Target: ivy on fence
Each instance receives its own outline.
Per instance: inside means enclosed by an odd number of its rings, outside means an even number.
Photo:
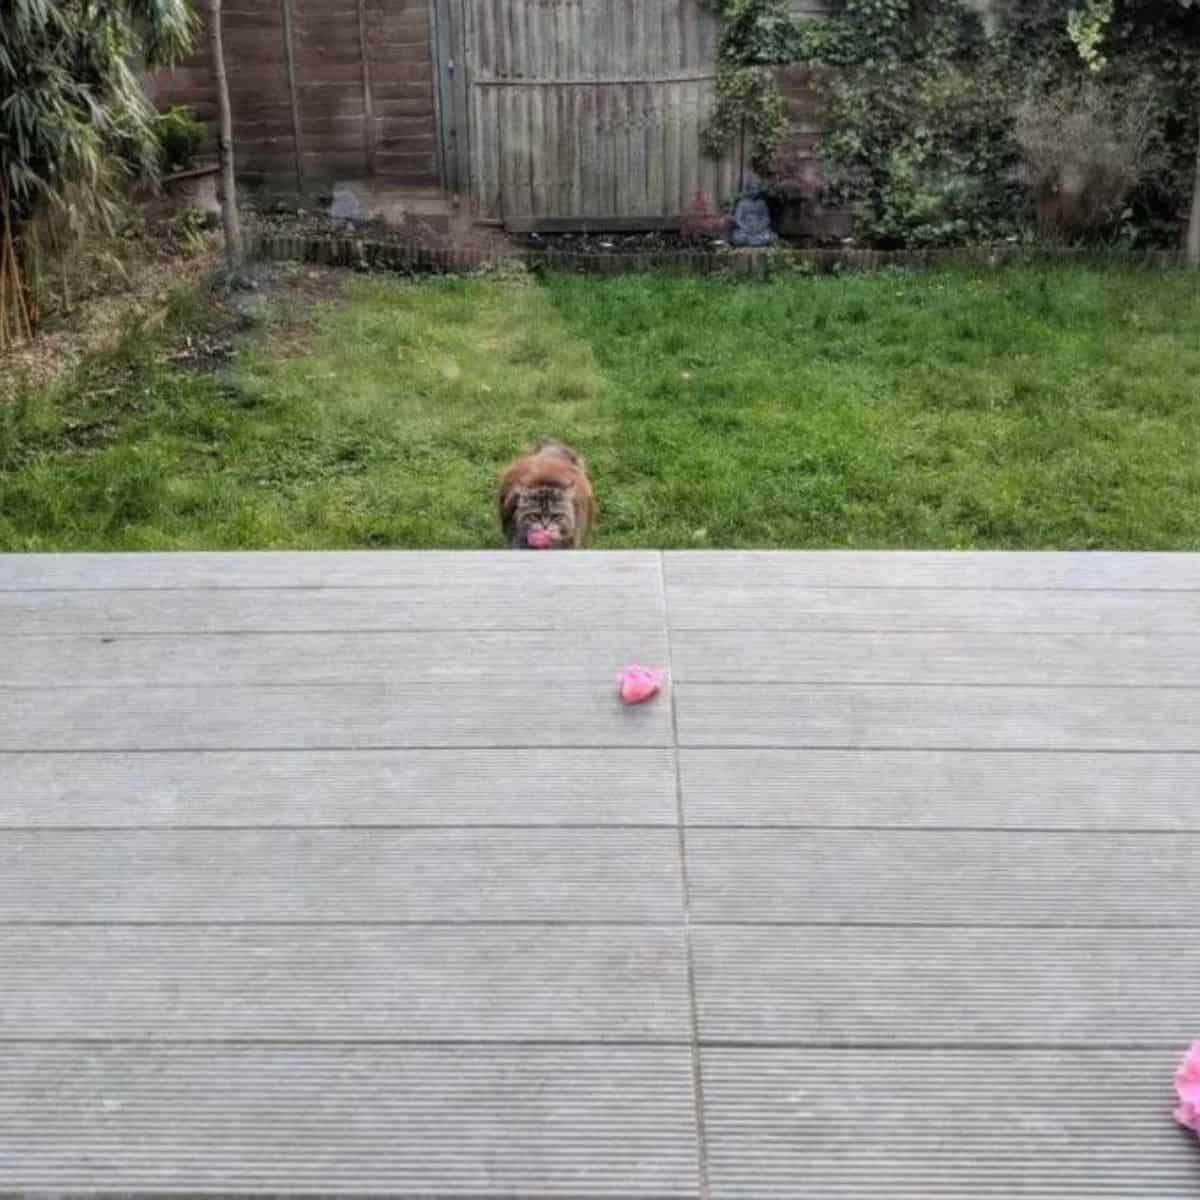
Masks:
[[[734,148],[755,172],[771,176],[788,132],[788,107],[778,82],[780,64],[809,64],[822,106],[824,133],[820,148],[827,181],[825,202],[853,208],[860,236],[879,246],[936,245],[1046,234],[1049,208],[1067,217],[1061,236],[1148,246],[1177,244],[1200,169],[1200,0],[1005,0],[985,19],[978,4],[957,0],[834,0],[827,19],[798,22],[785,0],[703,0],[721,20],[717,95],[703,134],[706,151],[718,156]],[[1074,131],[1053,163],[1030,161],[1030,134],[1065,116]],[[1200,185],[1197,181],[1192,238],[1200,261]],[[1146,135],[1133,138],[1128,114],[1136,110]]]
[[[719,45],[715,104],[702,131],[702,143],[706,153],[716,157],[736,148],[743,166],[748,163],[756,172],[768,173],[775,161],[789,131],[789,108],[777,77],[777,66],[796,61],[804,51],[803,28],[788,11],[787,0],[706,0],[723,22]]]

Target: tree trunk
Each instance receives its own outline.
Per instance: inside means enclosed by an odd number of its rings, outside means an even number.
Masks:
[[[4,197],[0,195],[0,353],[32,337],[35,316],[27,295],[27,282],[24,263],[14,235],[9,207]]]
[[[1192,199],[1186,246],[1186,260],[1189,267],[1200,268],[1200,130],[1197,135],[1197,145],[1196,166],[1193,187]]]
[[[237,203],[231,109],[223,52],[222,35],[222,0],[208,0],[209,33],[212,71],[215,83],[218,108],[218,141],[221,172],[220,201],[224,231],[227,273],[231,282],[240,278],[243,268],[243,246]]]

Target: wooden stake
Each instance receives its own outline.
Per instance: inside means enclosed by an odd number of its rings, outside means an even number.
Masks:
[[[372,77],[367,28],[366,0],[358,0],[358,16],[360,47],[362,66],[366,158],[368,174],[374,175],[376,171],[377,133],[374,111]]]
[[[3,210],[4,227],[2,245],[0,249],[0,348],[7,348],[32,337],[33,323],[24,292],[24,283],[22,265],[16,250],[9,208],[4,203]]]
[[[293,0],[281,0],[284,30],[285,50],[293,130],[297,184],[297,189],[300,195],[304,195],[304,167],[303,160],[304,150],[300,104],[296,71],[294,37],[294,13]]]
[[[1200,268],[1200,135],[1198,135],[1195,171],[1190,216],[1186,241],[1186,262],[1190,268]]]
[[[215,83],[218,108],[218,138],[221,173],[221,192],[220,201],[225,240],[227,274],[231,282],[241,275],[244,262],[243,246],[237,200],[231,106],[223,52],[222,29],[222,0],[209,0],[208,6],[211,65]]]

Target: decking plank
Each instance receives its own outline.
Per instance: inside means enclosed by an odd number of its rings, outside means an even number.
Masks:
[[[693,1197],[698,1191],[690,1051],[679,1047],[433,1047],[281,1045],[211,1046],[83,1045],[78,1044],[6,1046],[0,1081],[0,1191],[79,1191],[163,1193],[497,1197]]]
[[[680,883],[676,833],[670,829],[504,830],[378,828],[367,830],[74,831],[12,831],[0,834],[0,922],[231,922],[564,921],[674,921],[680,917]]]
[[[1003,750],[1200,751],[1200,689],[1015,687],[999,686],[750,685],[732,683],[675,685],[679,743],[684,746]]]
[[[756,587],[1042,589],[1117,590],[1200,590],[1200,555],[1184,553],[1081,551],[1073,552],[869,551],[673,551],[663,554],[668,588],[702,586],[742,589],[751,580]]]
[[[34,690],[0,690],[0,751],[57,750],[65,751],[258,749],[301,750],[428,747],[436,748],[634,747],[668,746],[671,742],[670,711],[665,703],[629,709],[618,702],[613,675],[595,682],[547,681],[535,673],[525,678],[483,686],[467,681],[417,685],[408,681],[342,686],[247,687],[50,688]]]
[[[818,632],[916,632],[970,634],[1051,635],[1076,634],[1133,635],[1193,635],[1200,626],[1200,591],[995,590],[969,589],[770,587],[748,573],[740,583],[673,585],[668,588],[669,621],[674,630],[788,630]]]
[[[506,630],[517,624],[526,628],[571,632],[593,627],[634,631],[660,628],[663,618],[661,592],[651,579],[612,584],[598,578],[590,583],[559,585],[549,577],[534,576],[522,585],[497,580],[486,572],[471,585],[433,583],[400,588],[296,588],[0,591],[0,630],[5,636],[70,635],[206,634],[260,632],[365,632]]]
[[[698,926],[693,931],[700,1037],[722,1043],[798,1043],[829,1046],[938,1045],[1014,1046],[1148,1044],[1183,1048],[1195,1037],[1196,1008],[1181,999],[1200,994],[1200,962],[1193,930],[972,929]]]
[[[985,827],[1002,828],[1200,830],[1200,759],[1191,754],[1072,752],[809,750],[805,749],[682,749],[678,762],[688,824],[942,828]]]
[[[435,551],[297,551],[33,554],[0,556],[0,590],[59,589],[64,590],[306,588],[477,588],[481,582],[536,591],[545,587],[630,587],[652,597],[660,592],[661,565],[657,552],[573,552],[569,554],[524,554],[511,552]]]
[[[0,1005],[0,1039],[200,1041],[204,1040],[344,1042],[514,1041],[547,1042],[689,1041],[686,953],[681,927],[495,926],[403,927],[0,927],[0,962],[4,963]]]
[[[876,1047],[856,1050],[706,1048],[703,1052],[708,1158],[713,1200],[784,1198],[791,1200],[864,1200],[884,1195],[895,1200],[977,1200],[982,1197],[1052,1200],[1192,1200],[1200,1191],[1200,1152],[1171,1121],[1170,1080],[1177,1056],[1170,1050],[1131,1051],[1094,1049],[1012,1051]]]
[[[1164,834],[852,830],[698,829],[687,834],[688,872],[692,916],[699,921],[908,924],[915,923],[1075,925],[1188,926],[1200,921],[1200,836]]]
[[[667,655],[665,630],[583,630],[566,638],[561,631],[535,630],[453,632],[274,634],[34,637],[8,639],[2,646],[5,657],[0,670],[0,687],[124,686],[191,685],[203,687],[399,683],[406,684],[470,681],[481,690],[525,679],[536,681],[543,691],[550,681],[587,682],[602,693],[627,662],[666,663]]]
[[[17,753],[0,755],[0,827],[116,827],[532,825],[675,825],[677,794],[671,749],[532,749],[514,750],[278,751],[98,753]]]
[[[676,632],[672,639],[673,677],[679,682],[929,684],[1048,686],[1200,686],[1200,636],[1041,635],[921,633],[830,633],[783,630],[738,629]]]

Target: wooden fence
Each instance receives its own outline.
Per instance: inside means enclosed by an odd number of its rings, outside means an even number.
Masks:
[[[694,192],[719,203],[736,189],[739,171],[733,157],[715,163],[700,150],[699,131],[713,96],[718,22],[699,0],[226,0],[224,23],[239,176],[275,192],[317,195],[336,181],[375,176],[401,184],[442,186],[468,198],[480,218],[519,228],[676,224]],[[213,98],[203,52],[180,69],[157,77],[151,90],[159,104],[188,103],[210,116]],[[795,124],[792,150],[796,160],[814,164],[816,120],[803,71],[785,76]],[[795,11],[815,15],[825,10],[827,0],[794,0]]]
[[[225,0],[223,21],[238,173],[242,181],[277,193],[314,195],[328,189],[334,180],[377,175],[405,185],[435,186],[440,182],[433,86],[430,0]],[[215,109],[203,38],[194,57],[174,71],[161,73],[150,81],[151,96],[160,107],[176,103],[192,105],[208,120]]]
[[[459,58],[467,75],[465,87],[445,88],[447,73],[439,67],[441,122],[468,131],[469,188],[482,220],[502,220],[509,229],[547,228],[559,225],[648,226],[678,219],[692,193],[726,196],[736,187],[736,163],[712,161],[700,152],[699,133],[714,92],[717,20],[696,0],[436,0],[437,24],[461,31]]]

